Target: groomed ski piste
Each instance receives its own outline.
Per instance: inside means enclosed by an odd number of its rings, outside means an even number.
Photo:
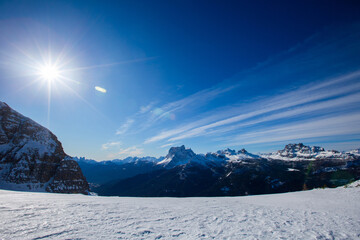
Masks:
[[[149,198],[107,197],[46,193],[21,192],[0,190],[0,239],[134,239],[360,239],[360,185],[359,181],[347,187],[341,187],[334,189],[323,189],[279,194],[236,197],[186,198]]]

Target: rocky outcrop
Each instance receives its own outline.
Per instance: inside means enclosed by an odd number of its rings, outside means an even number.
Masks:
[[[71,193],[88,193],[89,188],[86,180],[82,173],[80,168],[75,161],[69,160],[56,136],[49,130],[30,119],[11,109],[6,103],[0,102],[0,188],[19,190],[41,191]]]
[[[76,161],[72,160],[62,160],[59,166],[56,171],[52,182],[47,186],[46,191],[50,192],[61,193],[85,193],[88,189],[88,184],[82,173],[80,168]]]

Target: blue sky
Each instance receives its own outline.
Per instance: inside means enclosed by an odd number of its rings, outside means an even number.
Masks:
[[[328,149],[347,150],[360,147],[360,5],[354,1],[303,1],[298,3],[283,1],[164,1],[0,1],[0,99],[18,111],[47,127],[60,139],[67,154],[100,160],[148,155],[155,156],[165,155],[169,147],[184,144],[200,154],[228,147],[237,149],[244,148],[254,153],[278,150],[289,142],[303,142],[310,145],[320,145]],[[50,90],[48,83],[39,77],[38,70],[48,58],[57,63],[62,79],[53,81]],[[106,89],[106,93],[95,90],[96,86]]]

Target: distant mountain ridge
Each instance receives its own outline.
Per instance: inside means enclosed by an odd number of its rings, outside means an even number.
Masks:
[[[296,144],[289,144],[285,146],[285,148],[274,153],[260,155],[264,158],[271,160],[286,160],[297,161],[312,160],[310,161],[316,160],[327,159],[350,160],[354,160],[358,156],[354,150],[347,152],[340,152],[336,150],[329,150],[325,151],[325,149],[321,147],[315,146],[306,146],[301,143]]]
[[[204,165],[215,163],[237,161],[253,159],[279,160],[288,161],[311,161],[324,159],[351,160],[357,159],[360,155],[360,148],[346,152],[342,152],[335,150],[325,150],[324,148],[317,146],[307,146],[302,143],[293,143],[285,145],[284,149],[272,153],[254,154],[247,152],[244,148],[238,151],[228,148],[214,152],[209,152],[205,154],[195,154],[191,148],[187,148],[183,145],[179,147],[170,147],[168,154],[164,157],[159,157],[159,158],[147,156],[148,157],[128,157],[124,159],[119,159],[100,161],[91,160],[84,157],[73,157],[74,161],[95,164],[110,164],[110,163],[122,165],[123,164],[145,162],[149,162],[168,167],[172,167],[192,163],[198,163]]]
[[[88,183],[76,161],[72,160],[64,151],[61,143],[54,134],[44,127],[29,118],[25,117],[8,106],[7,104],[0,101],[0,188],[14,190],[43,191],[61,193],[82,193],[87,194],[89,191]]]
[[[138,158],[134,161],[110,161],[97,163],[93,162],[91,167],[83,161],[78,161],[88,179],[101,176],[104,170],[99,172],[100,165],[108,166],[116,170],[113,176],[107,175],[107,179],[96,183],[95,191],[102,195],[133,196],[171,196],[175,197],[192,196],[228,196],[295,191],[325,186],[333,187],[342,185],[360,178],[360,157],[355,150],[346,153],[333,150],[327,151],[320,147],[314,146],[312,147],[300,143],[286,145],[284,149],[273,153],[256,155],[248,152],[244,149],[238,151],[227,149],[205,154],[196,154],[191,149],[184,146],[170,148],[168,154],[164,157],[147,161],[147,158]],[[89,173],[86,168],[93,168]]]

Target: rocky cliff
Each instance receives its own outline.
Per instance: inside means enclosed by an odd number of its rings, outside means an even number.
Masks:
[[[17,190],[38,191],[43,191],[61,193],[80,193],[87,194],[89,190],[88,184],[78,164],[67,156],[64,151],[61,143],[53,133],[44,127],[17,112],[8,106],[6,103],[0,102],[0,188]]]

